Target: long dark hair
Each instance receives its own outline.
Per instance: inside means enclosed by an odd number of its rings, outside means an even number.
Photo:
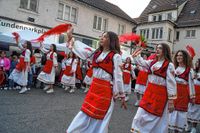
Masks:
[[[165,59],[169,61],[170,63],[171,61],[172,63],[171,52],[169,45],[165,44],[166,43],[162,43],[160,44],[159,44],[156,46],[161,45],[162,47],[162,51]]]
[[[102,33],[105,34],[106,33],[108,35],[109,39],[109,49],[110,51],[114,51],[116,53],[120,53],[120,48],[118,35],[115,33],[111,31],[106,32]],[[101,45],[99,48],[102,52],[103,48]]]
[[[26,41],[27,47],[27,49],[29,49],[31,53],[30,56],[31,58],[32,56],[32,51],[33,53],[32,46],[32,45],[30,41]]]
[[[57,52],[57,49],[55,44],[51,44],[53,47],[53,52]]]
[[[179,64],[177,61],[177,59],[176,59],[179,52],[181,52],[183,55],[183,62],[186,67],[192,67],[192,62],[191,58],[188,53],[184,50],[178,50],[175,55],[174,58],[174,64],[175,68],[177,68]]]
[[[195,71],[197,74],[200,70],[200,58],[197,60],[198,64],[197,66],[195,63]]]

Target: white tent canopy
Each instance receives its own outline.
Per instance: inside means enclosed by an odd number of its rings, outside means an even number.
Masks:
[[[40,43],[38,42],[33,42],[32,40],[36,39],[41,35],[39,34],[38,34],[29,30],[25,30],[21,31],[14,31],[17,32],[20,36],[20,43],[24,43],[26,41],[30,41],[32,42],[32,46],[35,48],[39,48],[40,47]],[[56,44],[57,48],[57,50],[62,51],[68,51],[66,47],[66,44],[64,43],[60,44],[55,42],[54,36],[53,38],[52,36],[50,37],[45,38],[45,39],[43,43],[45,47],[45,48],[49,49],[51,44]],[[6,32],[4,33],[0,33],[0,41],[3,42],[8,43],[13,45],[14,44],[15,46],[16,42],[13,35],[12,36],[12,32]],[[17,48],[17,45],[16,46]]]

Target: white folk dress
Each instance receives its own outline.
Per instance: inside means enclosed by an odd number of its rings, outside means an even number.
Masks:
[[[77,59],[72,60],[74,59],[70,58],[69,58],[63,62],[62,61],[62,65],[65,65],[63,67],[67,68],[65,67],[67,66],[71,66],[72,68],[71,72],[73,72],[73,76],[68,76],[64,74],[63,75],[61,79],[61,83],[66,86],[76,87],[75,86],[76,81],[75,83],[76,79],[76,76],[75,78],[76,74],[75,71],[76,73],[77,63]]]
[[[125,94],[131,94],[131,79],[129,83],[130,84],[124,84],[124,90]],[[136,77],[134,70],[134,66],[132,64],[131,67],[131,78],[135,79]],[[127,68],[129,65],[130,64],[125,64],[125,68]]]
[[[146,89],[146,85],[136,84],[138,83],[136,83],[134,92],[138,93],[142,95],[143,95]],[[144,68],[146,67],[141,67],[140,65],[139,70],[142,71],[148,72],[148,69]]]
[[[176,110],[171,113],[169,113],[169,129],[174,130],[176,130],[182,132],[184,130],[187,123],[187,112],[179,111]],[[193,70],[191,70],[189,74],[188,82],[181,78],[176,77],[176,79],[175,77],[177,83],[184,84],[189,84],[189,88],[190,98],[193,98],[194,94],[194,85],[192,77],[194,76],[192,76],[193,74]],[[185,70],[187,68],[183,67],[177,67],[175,71],[176,74],[182,74]]]
[[[58,65],[57,59],[57,55],[54,51],[53,56],[53,64],[52,69],[50,74],[49,72],[49,74],[42,71],[40,73],[37,78],[38,80],[46,84],[54,84],[55,82],[55,78],[56,72],[55,67],[59,66]],[[50,55],[51,57],[52,52],[48,52],[50,51],[44,48],[42,48],[41,51],[45,53],[49,53],[46,55],[47,60],[51,60]]]
[[[28,67],[27,64],[25,70],[19,71],[16,69],[13,70],[9,77],[9,79],[13,80],[13,81],[19,85],[23,86],[27,86],[28,80]],[[27,63],[30,62],[30,57],[31,51],[28,49],[25,50],[25,55],[20,54],[22,55],[19,56],[24,57],[24,61]],[[24,49],[21,44],[19,44],[19,48],[22,50]]]
[[[189,103],[188,114],[187,119],[189,122],[196,123],[200,123],[200,104],[193,104]],[[196,85],[200,86],[200,81],[196,79],[200,79],[200,72],[198,73],[197,74],[197,78],[194,79],[194,85]]]
[[[131,132],[136,133],[140,132],[141,133],[168,133],[168,103],[167,103],[163,112],[162,117],[159,117],[150,113],[139,107],[135,116],[133,119]],[[173,64],[171,63],[170,62],[167,70],[166,79],[165,79],[153,74],[149,74],[148,78],[148,82],[160,85],[166,86],[168,95],[168,99],[175,99],[176,97],[176,83],[175,79],[174,74],[175,69]],[[136,62],[140,65],[148,68],[150,65],[152,61],[153,60],[147,60],[149,61],[143,60],[143,58],[138,56],[139,57],[134,58]],[[163,61],[159,61],[157,62],[150,68],[152,72],[155,71],[154,69],[158,70],[163,65],[164,61],[163,59]]]
[[[98,120],[90,117],[83,112],[81,111],[77,114],[68,128],[66,132],[69,133],[108,133],[108,128],[111,117],[114,107],[114,102],[112,98],[112,100],[109,109],[106,115],[103,120]],[[93,71],[93,76],[96,78],[102,79],[107,81],[111,81],[111,82],[113,85],[113,97],[116,93],[117,94],[120,92],[124,92],[122,75],[122,71],[120,67],[122,64],[121,56],[119,54],[115,54],[113,58],[114,66],[113,77],[112,79],[111,75],[100,68],[94,68]],[[102,60],[106,57],[109,52],[104,53],[103,51],[100,56],[99,56],[97,60]],[[81,58],[84,54],[80,55],[77,55]],[[76,55],[77,54],[81,51],[76,51]],[[75,48],[74,50],[76,50]]]

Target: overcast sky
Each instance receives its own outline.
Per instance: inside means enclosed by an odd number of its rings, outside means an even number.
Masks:
[[[134,18],[139,17],[139,16],[148,4],[151,1],[149,0],[106,0],[109,1],[111,3],[112,3],[118,6],[124,11],[131,17]]]

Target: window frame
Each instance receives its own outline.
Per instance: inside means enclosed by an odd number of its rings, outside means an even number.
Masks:
[[[38,13],[39,4],[39,0],[36,0],[37,4],[36,2],[36,8],[37,9],[33,10],[30,8],[31,2],[33,0],[25,0],[29,3],[27,3],[27,7],[26,8],[22,7],[21,2],[23,0],[20,0],[20,4],[19,8],[24,10],[28,10],[29,11]]]
[[[186,30],[186,36],[184,37],[189,38],[195,38],[196,36],[196,30],[192,29],[194,30]]]
[[[103,17],[99,15],[94,15],[93,20],[93,26],[92,26],[94,30],[101,31],[107,31],[108,29],[108,19]],[[96,17],[96,21],[95,23],[95,19]]]
[[[163,27],[158,27],[154,28],[151,28],[151,39],[156,40],[163,39]],[[161,33],[162,33],[162,34],[161,35]]]
[[[120,35],[126,33],[126,25],[124,24],[120,24],[119,22],[118,27],[118,35]],[[123,30],[122,32],[122,28],[123,26]]]
[[[77,24],[78,18],[78,8],[70,5],[70,4],[62,2],[59,2],[58,5],[57,15],[57,19],[64,21],[67,21],[72,23]],[[64,4],[62,11],[63,9],[62,13],[62,17],[60,18],[59,14],[60,8],[61,3],[63,6]],[[75,14],[75,18],[76,19],[72,20],[72,11],[74,8],[76,12]],[[67,19],[66,17],[66,8],[69,7],[69,15],[68,13],[69,17]]]

